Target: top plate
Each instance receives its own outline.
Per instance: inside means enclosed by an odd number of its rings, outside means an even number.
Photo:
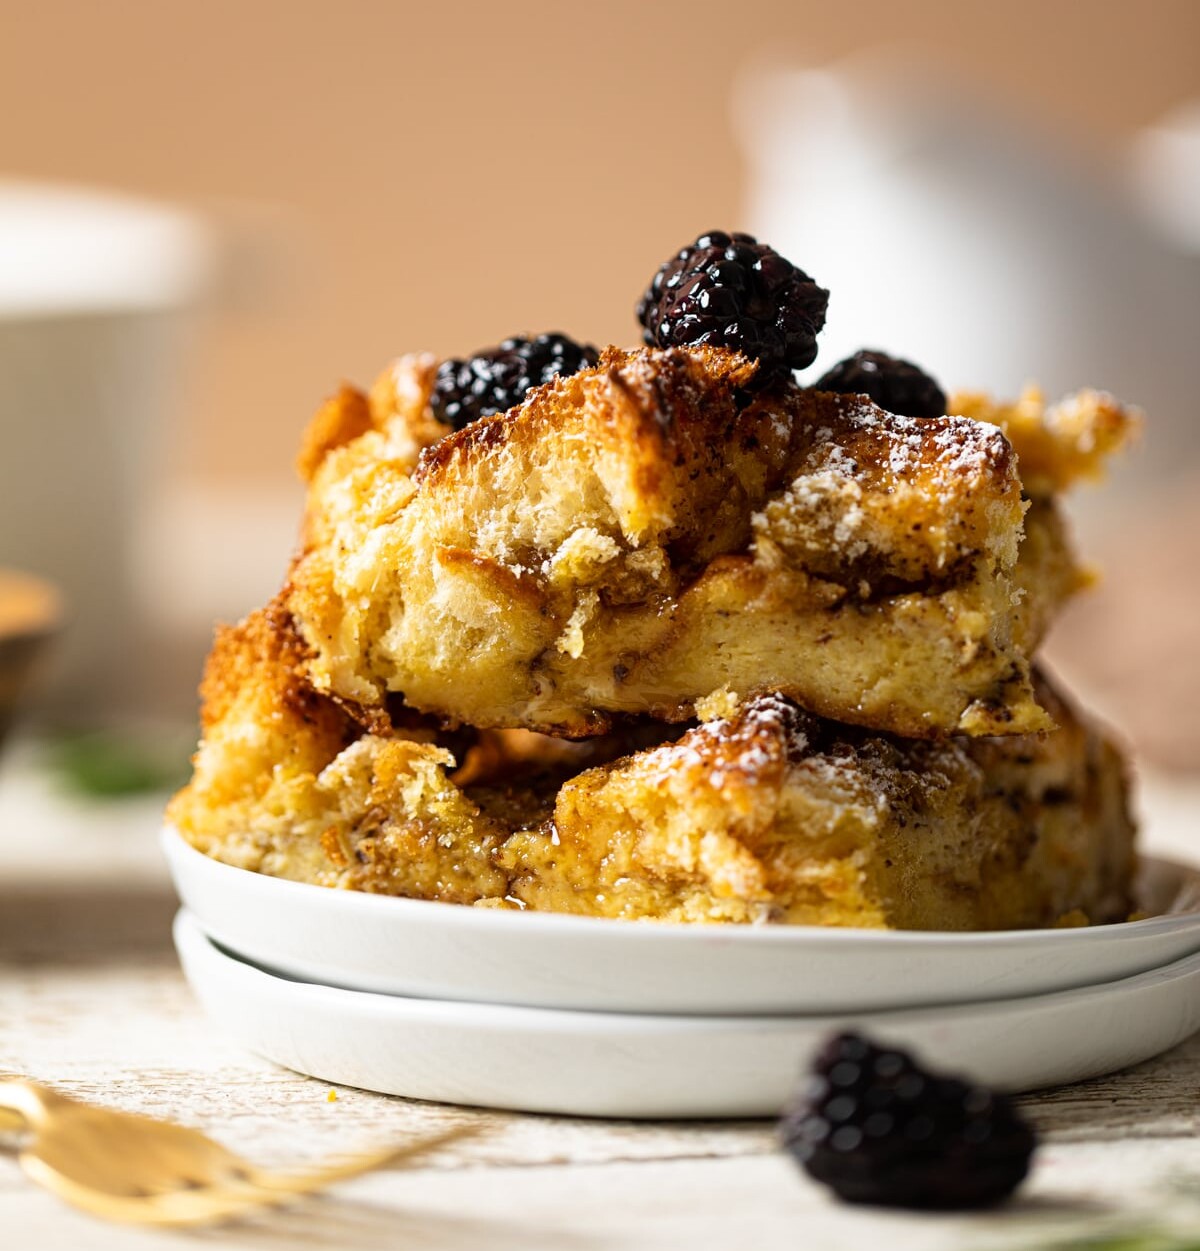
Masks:
[[[991,1000],[1076,988],[1145,972],[1200,951],[1200,869],[1144,860],[1141,896],[1145,910],[1161,914],[1136,922],[1071,929],[955,933],[800,927],[694,926],[488,909],[344,891],[283,880],[228,866],[199,853],[168,826],[162,841],[179,896],[211,938],[253,963],[299,980],[378,993],[538,1007],[643,1013],[788,1015],[882,1010]]]

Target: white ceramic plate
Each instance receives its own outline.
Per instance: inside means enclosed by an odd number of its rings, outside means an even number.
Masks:
[[[221,951],[185,910],[176,920],[175,940],[186,975],[210,1015],[241,1044],[277,1063],[323,1080],[385,1093],[445,1102],[560,1114],[653,1118],[777,1115],[814,1048],[838,1027],[852,1023],[880,1038],[914,1048],[927,1060],[1008,1090],[1036,1089],[1107,1073],[1160,1053],[1200,1028],[1200,954],[1135,977],[1073,991],[973,1005],[904,1012],[802,1017],[671,1016],[562,1011],[388,996],[296,982],[270,974]]]
[[[904,1008],[1038,994],[1106,981],[1163,966],[1200,949],[1200,910],[1095,928],[957,934],[794,927],[696,926],[628,922],[542,913],[501,911],[341,891],[277,879],[227,866],[201,854],[168,828],[162,841],[181,900],[222,946],[259,965],[299,980],[380,993],[553,1008],[645,1013],[800,1014]],[[1148,861],[1152,907],[1161,911],[1200,882],[1200,871]]]

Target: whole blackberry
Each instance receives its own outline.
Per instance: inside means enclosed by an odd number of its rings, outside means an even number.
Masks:
[[[704,234],[661,266],[636,308],[646,344],[662,348],[705,344],[734,349],[761,362],[760,383],[775,382],[812,363],[817,353],[816,337],[824,325],[829,293],[789,261],[749,234],[714,231]]]
[[[507,339],[496,347],[482,350],[465,359],[449,359],[442,362],[437,371],[430,406],[434,416],[457,430],[481,417],[506,411],[523,400],[528,391],[549,381],[557,375],[568,376],[599,361],[595,347],[579,344],[563,334],[545,333],[533,338],[515,337]]]
[[[866,394],[878,405],[890,413],[919,418],[939,417],[946,413],[946,396],[936,381],[913,363],[874,350],[862,350],[835,365],[813,384],[813,389],[843,393]]]
[[[828,1185],[846,1202],[924,1209],[965,1209],[994,1205],[1009,1196],[1027,1174],[1036,1136],[1007,1097],[950,1077],[927,1073],[904,1051],[876,1046],[857,1034],[847,1033],[833,1038],[815,1060],[813,1075],[798,1101],[783,1117],[780,1128],[785,1146],[813,1179]]]

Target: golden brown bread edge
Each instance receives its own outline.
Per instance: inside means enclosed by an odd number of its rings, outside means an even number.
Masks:
[[[451,726],[518,727],[572,737],[604,734],[624,715],[686,721],[708,698],[779,691],[820,716],[912,737],[1027,733],[1050,727],[1031,685],[1030,656],[1059,605],[1081,582],[1052,499],[1026,500],[1012,446],[995,425],[959,417],[917,420],[889,415],[863,398],[793,388],[744,402],[755,366],[728,351],[606,351],[597,367],[535,389],[521,406],[448,436],[427,410],[433,360],[412,357],[366,396],[344,391],[314,421],[301,460],[310,480],[303,548],[291,571],[286,601],[313,653],[306,673],[315,688],[381,714],[391,695]]]
[[[1125,769],[1118,750],[1043,682],[1037,691],[1060,727],[1051,735],[907,740],[823,721],[778,696],[759,696],[693,728],[641,724],[623,733],[576,744],[515,732],[484,732],[453,738],[419,718],[384,735],[368,733],[347,708],[307,685],[308,650],[279,601],[219,635],[204,678],[204,735],[192,782],[173,799],[167,816],[199,850],[244,868],[322,885],[466,904],[672,921],[764,922],[951,930],[990,929],[1123,919],[1132,907],[1133,827],[1127,812]]]

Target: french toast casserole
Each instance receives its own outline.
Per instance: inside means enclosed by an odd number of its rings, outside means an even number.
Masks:
[[[813,361],[827,292],[751,236],[709,233],[662,267],[639,307],[646,345],[598,353],[555,334],[509,341],[465,360],[403,356],[366,393],[344,386],[309,423],[298,462],[308,490],[299,546],[280,594],[237,626],[220,629],[201,684],[203,733],[191,782],[172,800],[167,817],[198,850],[245,869],[322,885],[470,905],[684,922],[754,922],[960,930],[1109,922],[1129,915],[1135,843],[1122,753],[1035,665],[1036,649],[1062,605],[1087,583],[1064,524],[1059,497],[1129,439],[1138,415],[1102,393],[1085,391],[1049,407],[1033,389],[1008,406],[971,392],[949,397],[918,367],[877,352],[859,352],[806,387],[793,374]]]

